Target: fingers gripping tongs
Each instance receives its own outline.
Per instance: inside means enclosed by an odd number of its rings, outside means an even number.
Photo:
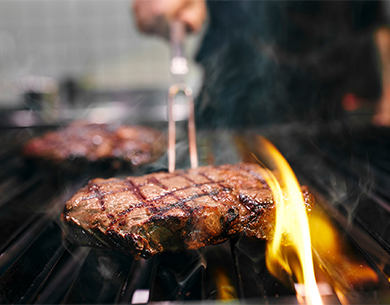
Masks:
[[[175,170],[176,156],[175,150],[176,136],[175,117],[174,110],[174,104],[176,97],[180,94],[184,94],[187,100],[188,110],[188,137],[191,168],[197,168],[198,164],[196,141],[196,134],[194,112],[194,102],[192,90],[184,81],[185,76],[188,72],[188,67],[186,59],[184,55],[184,50],[183,45],[186,33],[185,25],[178,21],[174,21],[170,27],[170,40],[172,57],[170,70],[176,82],[169,88],[168,97],[168,116],[169,120],[168,129],[168,166],[169,172],[173,172]]]

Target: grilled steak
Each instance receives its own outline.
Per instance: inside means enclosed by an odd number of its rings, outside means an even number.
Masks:
[[[57,131],[48,132],[42,136],[30,140],[25,146],[22,153],[27,157],[47,160],[55,164],[59,164],[65,161],[72,161],[75,159],[82,159],[89,162],[114,159],[130,162],[134,167],[154,161],[164,153],[166,148],[166,141],[162,133],[155,129],[149,127],[137,126],[121,126],[115,129],[107,125],[103,125],[79,123],[75,123]]]
[[[187,170],[179,170],[172,173],[159,172],[138,177],[128,177],[124,179],[93,179],[67,202],[61,217],[64,224],[65,237],[70,241],[77,244],[110,248],[116,249],[126,254],[131,254],[136,258],[147,258],[164,251],[179,251],[185,249],[197,249],[207,245],[218,244],[239,233],[262,239],[266,239],[272,236],[275,217],[275,208],[271,191],[263,178],[264,171],[258,164],[241,163],[234,165],[208,166]],[[302,187],[307,211],[310,211],[315,200],[306,187]]]

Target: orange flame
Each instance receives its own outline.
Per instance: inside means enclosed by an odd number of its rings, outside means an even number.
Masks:
[[[260,143],[267,153],[267,157],[272,165],[280,172],[280,184],[272,172],[266,169],[267,174],[265,178],[273,193],[276,209],[276,217],[275,230],[273,240],[267,244],[266,263],[269,271],[278,278],[283,278],[284,273],[280,267],[287,271],[290,276],[294,276],[298,282],[304,285],[307,304],[322,304],[322,302],[315,279],[311,246],[309,226],[302,193],[294,173],[287,162],[272,143],[260,136],[259,139]],[[289,247],[282,247],[288,243]],[[296,258],[299,260],[297,265]]]
[[[338,231],[323,209],[318,206],[313,211],[309,222],[312,239],[312,246],[320,265],[320,268],[329,276],[336,294],[342,304],[349,304],[345,295],[353,291],[366,290],[370,288],[375,287],[379,284],[379,279],[377,274],[369,265],[363,255],[355,251],[351,244],[344,235]]]

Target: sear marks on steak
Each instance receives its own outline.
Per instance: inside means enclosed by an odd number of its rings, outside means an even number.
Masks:
[[[164,251],[178,251],[186,249],[197,249],[207,245],[218,244],[239,233],[266,240],[272,236],[275,219],[275,207],[271,191],[263,177],[264,170],[258,164],[240,163],[235,165],[206,166],[187,170],[178,170],[173,173],[155,173],[137,177],[128,177],[124,179],[92,179],[85,187],[80,190],[67,202],[61,217],[64,224],[64,234],[67,239],[76,244],[116,249],[126,254],[131,254],[137,259],[141,257],[147,258]],[[302,187],[306,209],[310,213],[315,200],[306,187]]]
[[[34,138],[27,143],[22,151],[25,157],[32,158],[45,159],[55,164],[59,164],[67,160],[82,159],[91,162],[113,159],[117,159],[130,162],[134,167],[154,161],[164,153],[166,149],[166,140],[162,133],[154,128],[141,126],[128,126],[122,125],[117,128],[113,128],[107,125],[89,124],[82,122],[76,122],[60,130],[48,132],[40,137]]]

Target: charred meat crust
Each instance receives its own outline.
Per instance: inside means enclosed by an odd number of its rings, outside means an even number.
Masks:
[[[123,253],[132,255],[136,258],[147,258],[164,251],[180,251],[186,249],[196,249],[209,245],[220,243],[237,234],[241,234],[266,240],[272,236],[275,219],[275,207],[271,191],[263,178],[264,170],[258,164],[241,163],[233,165],[205,166],[197,169],[179,170],[172,173],[155,173],[139,177],[128,177],[124,179],[93,179],[67,202],[62,215],[65,237],[75,244],[115,249]],[[308,213],[314,204],[314,198],[305,187],[301,187]]]

